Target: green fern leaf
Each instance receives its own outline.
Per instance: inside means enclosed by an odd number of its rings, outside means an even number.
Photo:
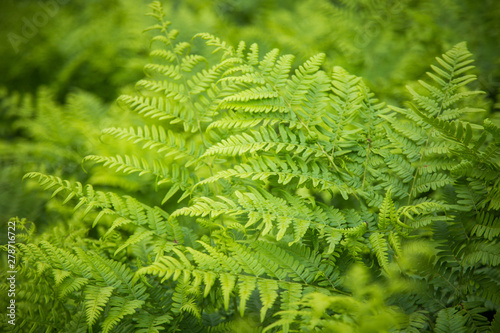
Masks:
[[[112,297],[109,303],[111,307],[105,319],[102,324],[103,333],[110,332],[125,316],[130,315],[136,313],[137,309],[141,307],[145,302],[141,300],[128,300],[121,298],[116,297]]]
[[[220,275],[219,279],[221,284],[223,297],[224,301],[224,307],[226,311],[228,310],[229,306],[229,304],[230,296],[235,286],[236,282],[236,278],[235,276],[231,274],[224,273]]]
[[[89,327],[92,327],[108,302],[114,289],[112,286],[104,287],[90,286],[85,287],[85,302],[87,322]]]
[[[278,291],[278,282],[274,280],[259,280],[257,283],[260,294],[260,298],[262,303],[262,306],[260,314],[260,319],[262,323],[266,316],[267,311],[272,307],[278,296],[277,289]]]
[[[435,332],[442,333],[450,333],[452,332],[463,333],[467,332],[466,324],[466,320],[464,316],[459,313],[456,309],[452,308],[445,308],[438,312],[437,317],[436,323]]]
[[[381,267],[385,269],[388,265],[389,264],[388,253],[389,249],[388,244],[386,240],[382,234],[377,232],[375,232],[370,235],[369,240],[373,247],[379,263]]]
[[[246,304],[256,287],[256,278],[251,276],[240,276],[238,279],[238,296],[240,297],[239,310],[240,315],[243,317],[245,312]]]

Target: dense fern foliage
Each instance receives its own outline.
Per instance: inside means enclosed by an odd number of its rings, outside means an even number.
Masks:
[[[102,142],[126,148],[102,150],[83,158],[82,167],[93,175],[87,184],[46,172],[30,172],[24,176],[25,185],[36,181],[56,199],[58,209],[74,208],[68,219],[41,234],[36,233],[36,220],[13,219],[18,228],[19,289],[16,299],[19,319],[14,329],[20,332],[330,332],[495,332],[500,327],[498,311],[500,304],[500,175],[499,162],[500,126],[483,116],[481,93],[468,88],[475,79],[472,55],[464,42],[456,45],[433,62],[425,80],[408,86],[410,100],[403,106],[389,106],[379,100],[361,79],[342,68],[325,66],[325,54],[319,53],[302,62],[275,49],[262,54],[257,44],[233,46],[208,33],[199,33],[189,43],[178,38],[179,32],[171,27],[159,2],[154,2],[150,14],[156,21],[149,64],[145,65],[145,78],[137,82],[135,92],[118,97],[118,105],[142,118],[139,125],[115,123],[101,132]],[[106,175],[113,174],[113,181],[103,181]],[[9,287],[2,278],[3,293]],[[147,187],[147,194],[136,192]]]

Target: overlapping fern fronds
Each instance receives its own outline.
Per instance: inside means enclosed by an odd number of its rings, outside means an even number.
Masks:
[[[167,326],[172,330],[198,331],[210,321],[209,331],[236,325],[241,318],[255,316],[262,329],[287,332],[308,328],[384,329],[399,328],[411,331],[431,325],[439,330],[460,329],[470,324],[480,330],[490,324],[481,313],[498,309],[499,222],[498,147],[500,129],[490,120],[479,126],[460,119],[465,112],[478,111],[465,103],[479,93],[468,91],[465,85],[472,81],[470,55],[463,42],[439,58],[429,75],[434,83],[420,82],[422,91],[410,87],[413,102],[409,108],[385,107],[360,79],[339,67],[324,71],[325,54],[319,54],[294,67],[292,55],[281,55],[277,49],[261,56],[257,45],[232,47],[211,34],[197,34],[216,55],[209,58],[192,52],[193,44],[176,40],[178,34],[165,19],[160,3],[154,2],[151,15],[156,18],[150,63],[145,69],[147,77],[137,83],[137,94],[120,96],[119,103],[142,117],[144,124],[133,128],[108,127],[102,133],[136,146],[129,153],[112,156],[89,155],[85,159],[124,174],[135,174],[156,189],[150,204],[128,196],[38,173],[27,174],[26,179],[35,179],[66,204],[73,201],[77,215],[81,206],[95,235],[89,238],[78,238],[70,249],[43,242],[20,244],[26,272],[45,283],[55,281],[58,296],[75,303],[67,318],[79,318],[90,329],[155,332]],[[345,283],[346,273],[353,263],[370,267],[378,279],[396,279],[416,288],[400,288],[385,296],[362,280],[358,289]],[[427,253],[410,250],[415,238],[427,244]],[[352,307],[382,312],[369,317],[362,311],[348,313]],[[383,321],[395,313],[408,320]],[[35,287],[26,298],[39,297]],[[404,256],[414,256],[420,259],[409,263]],[[314,304],[318,299],[325,304],[317,309]],[[365,323],[376,319],[376,328]],[[398,311],[384,303],[399,307]]]

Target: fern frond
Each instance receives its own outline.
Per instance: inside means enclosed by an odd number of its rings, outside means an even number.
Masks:
[[[500,126],[486,119],[482,127],[471,120],[482,109],[466,105],[481,93],[466,88],[476,78],[471,73],[471,56],[463,42],[437,59],[428,74],[430,79],[408,87],[414,103],[409,108],[385,107],[360,79],[336,65],[328,75],[323,69],[326,56],[321,52],[294,66],[294,55],[281,55],[278,49],[263,53],[258,44],[233,46],[206,32],[195,36],[205,42],[195,46],[179,39],[180,33],[166,20],[160,1],[152,3],[150,15],[158,21],[149,30],[153,32],[151,60],[144,68],[146,78],[139,80],[135,94],[123,95],[117,101],[144,118],[139,127],[107,128],[102,133],[128,144],[99,151],[83,160],[107,166],[107,174],[102,168],[92,168],[91,179],[125,190],[123,184],[135,184],[138,199],[54,176],[29,172],[24,179],[33,179],[64,202],[75,201],[74,216],[56,200],[46,207],[56,211],[54,225],[39,236],[23,228],[23,241],[15,245],[22,257],[18,270],[25,286],[18,294],[20,313],[27,314],[34,323],[32,330],[157,333],[167,331],[238,331],[257,316],[262,326],[255,330],[292,332],[292,331],[488,331],[491,321],[484,312],[499,308]],[[71,123],[53,103],[45,103],[45,117],[35,127],[34,120],[19,128],[56,143],[49,130]],[[159,201],[155,192],[146,190],[145,182],[167,186],[167,192],[160,207],[145,203]],[[375,283],[369,283],[367,267],[376,275]],[[378,4],[348,4],[350,9]],[[119,151],[136,144],[127,156]],[[69,142],[62,127],[61,142]],[[34,113],[22,111],[39,122]],[[218,54],[203,56],[208,49]],[[410,314],[402,325],[403,312]],[[347,274],[353,263],[360,264]]]
[[[369,238],[370,242],[373,247],[379,263],[381,267],[385,269],[388,265],[389,264],[388,253],[389,249],[388,244],[386,240],[381,233],[375,232],[371,234]]]
[[[221,39],[208,33],[198,33],[192,38],[201,38],[205,40],[206,40],[206,44],[209,46],[214,46],[217,48],[212,52],[215,53],[219,51],[219,50],[223,50],[224,52],[224,58],[230,56],[234,55],[234,49],[231,45],[230,47],[226,42],[219,40]]]
[[[163,204],[165,202],[180,189],[184,190],[192,186],[192,179],[190,173],[186,168],[182,168],[176,164],[171,164],[170,168],[160,160],[155,160],[152,165],[145,159],[140,160],[134,155],[130,156],[126,155],[122,156],[118,155],[114,157],[89,155],[85,157],[83,161],[92,161],[103,164],[103,166],[113,169],[116,169],[116,172],[122,172],[126,174],[138,173],[141,176],[147,174],[155,176],[157,186],[167,183],[172,184],[168,192],[165,196],[162,202]]]
[[[146,126],[142,127],[125,129],[126,128],[107,128],[101,133],[111,135],[117,138],[133,142],[134,144],[143,142],[142,149],[152,149],[166,158],[183,159],[187,159],[186,166],[189,166],[193,163],[195,158],[201,154],[200,151],[202,147],[197,148],[194,142],[187,143],[185,139],[169,130],[165,130],[162,126]]]
[[[122,245],[117,248],[114,254],[115,255],[117,254],[128,247],[135,244],[142,243],[146,242],[146,241],[151,239],[151,238],[154,233],[152,230],[142,230],[138,229],[134,234],[127,239]]]
[[[449,332],[466,333],[467,329],[465,325],[466,324],[466,320],[464,316],[454,308],[446,308],[438,312],[437,317],[435,331],[441,333]]]
[[[338,220],[333,220],[338,216],[330,217],[319,207],[311,207],[301,200],[284,194],[286,200],[272,195],[266,192],[255,191],[249,192],[242,192],[236,191],[234,201],[220,196],[215,200],[205,197],[197,198],[193,205],[176,210],[171,216],[175,217],[183,215],[188,216],[196,216],[216,218],[222,215],[229,217],[244,215],[249,218],[243,228],[248,230],[255,225],[262,236],[270,234],[279,241],[287,235],[292,236],[289,245],[299,242],[310,228],[324,231],[326,235],[333,230],[328,226],[338,224]],[[353,229],[334,229],[339,232],[354,235],[361,231],[359,226]]]
[[[227,156],[238,156],[248,153],[263,152],[267,152],[272,149],[276,154],[282,151],[287,152],[292,152],[300,156],[305,159],[310,156],[320,157],[324,155],[323,150],[319,149],[317,145],[310,143],[307,136],[301,131],[297,131],[296,134],[290,129],[282,125],[278,125],[278,133],[273,129],[265,127],[260,127],[259,131],[253,131],[248,134],[246,133],[232,136],[209,148],[202,157],[218,155]]]
[[[165,327],[159,325],[168,324],[173,320],[171,314],[154,315],[147,313],[139,313],[137,316],[137,323],[134,327],[137,333],[160,333],[160,331],[165,329]]]
[[[242,317],[243,317],[245,312],[246,304],[256,287],[256,278],[251,276],[241,276],[238,280],[238,295],[240,299],[239,308],[239,312]]]
[[[325,59],[326,55],[321,53],[310,58],[302,65],[296,70],[294,75],[291,78],[288,85],[286,87],[285,98],[291,106],[295,105],[299,105],[305,101],[308,90],[309,90],[314,79],[317,78],[317,74],[319,70]]]
[[[298,186],[304,185],[309,187],[313,187],[321,191],[330,191],[334,194],[339,193],[347,200],[348,194],[351,190],[339,177],[330,172],[327,165],[323,163],[312,162],[308,164],[301,158],[291,158],[286,155],[286,162],[281,160],[265,157],[259,157],[243,164],[237,165],[232,169],[222,171],[215,175],[199,182],[195,185],[198,186],[215,182],[221,179],[229,179],[234,177],[241,178],[249,178],[253,180],[264,180],[276,175],[278,184],[288,185],[293,179]]]
[[[401,154],[405,155],[410,162],[416,162],[420,157],[420,150],[417,144],[411,140],[397,133],[388,127],[386,129],[389,141],[392,143],[390,153],[393,154]]]
[[[114,215],[121,219],[116,220],[112,229],[129,221],[137,225],[149,225],[156,233],[161,234],[165,232],[169,229],[165,217],[169,215],[157,207],[152,208],[130,197],[121,197],[111,192],[107,192],[95,191],[91,185],[84,186],[78,182],[72,183],[54,176],[49,176],[39,173],[27,173],[24,178],[38,178],[39,183],[47,189],[55,187],[53,194],[54,196],[60,193],[65,193],[66,197],[62,204],[68,203],[73,197],[80,200],[73,210],[76,210],[84,205],[87,206],[84,213],[86,215],[95,208],[101,210],[93,222],[94,226],[105,214]]]
[[[145,72],[151,76],[155,76],[155,74],[159,74],[164,77],[170,78],[174,80],[178,80],[182,78],[181,72],[181,68],[179,66],[171,65],[148,64],[147,64],[146,64],[144,68]]]
[[[196,131],[191,125],[195,119],[193,111],[181,106],[177,103],[186,103],[188,99],[183,90],[182,86],[175,86],[167,82],[163,83],[155,83],[143,80],[137,84],[152,91],[165,93],[167,97],[153,97],[131,96],[122,95],[118,98],[118,102],[122,103],[139,114],[151,119],[166,120],[170,120],[171,124],[182,122],[187,130]]]
[[[486,211],[482,211],[477,217],[476,223],[471,231],[471,235],[475,235],[491,241],[497,238],[500,234],[500,218]]]
[[[110,286],[106,287],[90,286],[85,287],[85,302],[87,321],[89,327],[92,327],[108,302],[115,287]]]
[[[467,249],[464,252],[463,265],[474,265],[478,263],[486,266],[493,267],[500,265],[500,244],[489,242],[479,241],[468,245]]]
[[[380,230],[384,230],[392,224],[393,225],[397,224],[397,218],[396,209],[391,197],[391,191],[387,191],[386,196],[385,196],[381,206],[379,215],[378,220],[378,227]]]
[[[454,46],[452,49],[436,59],[441,67],[430,65],[434,72],[427,72],[427,75],[437,84],[437,88],[422,81],[418,82],[431,94],[430,98],[424,96],[419,94],[412,89],[408,88],[412,94],[414,99],[418,104],[422,108],[426,111],[426,117],[437,117],[438,120],[449,120],[455,118],[467,110],[454,110],[454,116],[450,117],[448,109],[449,107],[463,99],[482,92],[460,92],[459,89],[476,79],[475,75],[465,74],[475,67],[470,65],[473,61],[465,43],[463,42]],[[443,115],[445,119],[442,119]]]
[[[465,148],[468,148],[469,145],[473,136],[472,128],[470,124],[457,120],[450,122],[446,120],[442,120],[438,118],[431,118],[422,113],[417,109],[412,110],[422,118],[423,122],[424,121],[442,133],[443,137],[451,140],[459,144]],[[475,152],[471,149],[471,153]]]
[[[272,307],[278,296],[277,290],[278,288],[278,282],[274,280],[258,280],[257,285],[259,290],[261,301],[263,306],[262,306],[260,314],[260,319],[262,323],[266,316],[267,311]]]
[[[415,181],[415,185],[413,190],[415,194],[424,193],[432,189],[433,190],[440,188],[452,183],[454,180],[445,174],[436,173],[432,174],[425,174],[420,177]]]
[[[81,249],[75,249],[78,256],[84,260],[91,271],[89,272],[95,280],[101,283],[112,287],[118,291],[123,292],[138,300],[143,300],[147,297],[145,285],[141,282],[137,282],[133,281],[134,273],[127,265],[111,259],[107,259],[93,253],[88,254]]]
[[[144,304],[144,300],[128,300],[121,297],[112,297],[109,303],[110,309],[107,313],[107,315],[102,324],[103,333],[110,332],[125,316],[130,315],[136,313],[136,309],[140,307]]]
[[[81,290],[89,283],[89,279],[81,277],[69,277],[71,278],[67,278],[57,287],[58,296],[62,299],[66,298],[69,295]]]

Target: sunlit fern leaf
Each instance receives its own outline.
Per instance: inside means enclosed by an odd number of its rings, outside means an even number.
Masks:
[[[66,331],[76,333],[84,333],[88,331],[88,329],[85,316],[86,316],[85,311],[82,310],[77,313],[72,317],[71,321],[67,322],[64,328]]]
[[[378,220],[378,228],[381,230],[388,228],[391,224],[395,224],[398,217],[396,214],[396,209],[392,200],[391,195],[391,191],[387,191],[386,195],[380,208]]]
[[[220,40],[221,39],[217,37],[208,33],[198,33],[192,38],[201,38],[205,40],[206,40],[206,44],[209,46],[214,46],[216,47],[213,53],[215,53],[221,50],[224,51],[224,57],[231,56],[233,56],[235,51],[233,47],[229,45],[225,42]]]
[[[176,164],[171,164],[170,167],[161,160],[154,160],[152,164],[145,159],[138,160],[140,159],[134,155],[131,156],[127,155],[113,157],[109,156],[101,156],[89,155],[84,158],[84,161],[92,161],[104,164],[102,165],[111,169],[116,169],[116,172],[122,172],[126,174],[138,173],[140,177],[147,174],[154,176],[157,185],[167,184],[165,183],[172,184],[168,192],[163,199],[162,203],[166,202],[170,197],[180,190],[184,190],[191,187],[192,179],[188,170],[180,167]]]
[[[327,233],[332,232],[331,225],[339,226],[334,216],[330,216],[320,207],[310,207],[301,199],[282,193],[285,199],[277,197],[265,192],[254,191],[245,193],[236,191],[234,199],[218,197],[217,200],[205,197],[196,198],[193,205],[179,209],[173,213],[172,217],[184,215],[217,218],[222,215],[229,217],[234,216],[247,215],[248,219],[242,230],[256,228],[260,231],[262,236],[269,234],[279,240],[283,239],[286,235],[290,245],[301,241],[308,229],[312,228]],[[338,229],[341,233],[350,231]]]
[[[454,141],[459,144],[465,148],[469,148],[469,145],[473,136],[472,128],[470,123],[466,123],[458,120],[450,122],[445,120],[441,120],[437,118],[430,118],[416,109],[413,111],[418,115],[427,123],[442,133],[443,137]]]
[[[392,172],[400,178],[403,183],[407,183],[413,180],[414,176],[415,168],[404,156],[400,155],[388,155],[384,158],[387,165]]]
[[[208,126],[208,130],[219,129],[223,131],[231,130],[235,132],[253,128],[259,125],[263,126],[274,125],[280,123],[288,123],[290,128],[299,128],[303,125],[289,113],[281,113],[277,112],[264,114],[259,114],[256,116],[252,114],[236,112],[228,110],[225,117],[219,120],[214,121]]]
[[[58,296],[62,299],[63,299],[71,294],[80,290],[87,284],[88,284],[89,280],[87,278],[79,277],[71,277],[66,279],[58,286],[57,290]]]
[[[29,173],[24,178],[38,178],[41,185],[50,188],[56,187],[53,195],[61,194],[65,193],[66,197],[63,204],[76,197],[79,201],[74,210],[86,205],[85,214],[96,208],[100,210],[93,224],[94,225],[105,215],[112,215],[121,219],[116,222],[120,224],[127,223],[127,219],[133,223],[139,225],[150,225],[153,230],[160,234],[166,231],[169,227],[165,219],[166,213],[161,211],[158,207],[152,208],[142,203],[131,197],[121,197],[111,192],[107,192],[95,191],[91,185],[84,186],[80,183],[76,182],[74,184],[54,176],[49,176],[38,173]]]
[[[126,293],[135,299],[143,300],[147,298],[146,289],[145,285],[141,282],[133,282],[133,272],[129,267],[119,262],[109,259],[103,258],[93,253],[87,254],[79,248],[76,251],[79,257],[83,258],[91,270],[90,272],[95,280],[106,285],[114,287],[117,291]]]
[[[116,254],[130,246],[136,244],[145,242],[150,240],[154,232],[150,230],[138,230],[138,231],[128,238],[121,246],[117,248],[114,254],[116,255]]]
[[[446,111],[449,107],[463,99],[482,92],[461,92],[460,88],[475,80],[475,75],[465,74],[475,67],[469,64],[473,62],[471,53],[467,49],[466,43],[462,42],[454,46],[452,49],[436,59],[441,67],[437,66],[431,65],[433,72],[427,73],[437,86],[430,85],[423,81],[419,81],[424,88],[431,94],[430,99],[419,94],[409,87],[409,89],[418,105],[424,109],[428,117],[437,117],[439,120],[443,113],[448,120],[451,118],[446,116]],[[461,112],[456,113],[457,116],[465,111],[466,109]]]
[[[274,129],[266,127],[260,127],[258,131],[253,131],[249,133],[234,135],[209,148],[203,156],[211,156],[215,155],[220,156],[240,156],[246,154],[250,154],[258,152],[267,152],[271,151],[277,153],[284,152],[293,152],[305,158],[312,156],[319,157],[325,154],[316,144],[309,142],[309,139],[303,131],[294,132],[287,127],[279,124],[277,133]]]
[[[427,137],[426,132],[426,128],[423,128],[412,122],[404,122],[397,118],[392,115],[382,115],[382,118],[386,120],[391,123],[391,128],[402,135],[410,139],[418,145],[422,145],[426,141]]]
[[[172,124],[182,122],[187,130],[195,131],[197,129],[188,125],[194,121],[194,116],[193,112],[180,106],[179,103],[186,103],[188,98],[184,93],[183,88],[180,88],[173,86],[167,82],[163,83],[156,83],[144,81],[137,84],[152,91],[166,94],[166,98],[158,97],[121,96],[117,101],[134,110],[139,114],[152,119],[165,120],[169,120]]]
[[[260,296],[263,301],[261,312],[263,316],[276,299],[279,286],[275,279],[251,277],[238,270],[235,271],[235,266],[229,262],[232,258],[223,256],[221,252],[217,251],[205,244],[205,248],[209,249],[210,254],[205,254],[190,248],[186,249],[193,255],[196,266],[190,263],[185,256],[178,251],[176,252],[180,260],[170,257],[162,257],[160,261],[149,267],[144,267],[136,273],[140,275],[148,274],[156,275],[163,279],[173,278],[175,280],[179,279],[184,284],[190,281],[193,288],[203,287],[205,283],[205,298],[215,286],[214,281],[219,280],[224,296],[224,302],[228,302],[231,291],[236,287],[242,299],[240,305],[240,311],[244,311],[246,302],[257,284]],[[234,252],[246,252],[249,256],[258,258],[258,262],[264,263],[264,268],[270,276],[275,276],[280,279],[293,271],[298,270],[296,274],[308,274],[303,277],[311,283],[316,277],[318,272],[312,272],[308,269],[304,269],[294,257],[292,253],[286,254],[285,248],[279,249],[263,242],[260,247],[261,252],[267,252],[269,257],[259,256],[248,248],[240,246],[233,248]],[[287,268],[283,273],[277,264],[270,265],[272,262],[271,258],[275,260],[280,257]],[[291,286],[289,290],[294,290],[293,299],[301,298],[300,286]],[[319,263],[310,265],[311,268]],[[305,253],[304,258],[309,257]],[[294,306],[292,304],[282,306]]]
[[[299,306],[299,302],[302,297],[302,285],[296,284],[283,282],[279,284],[283,290],[281,293],[280,304],[281,302],[280,310],[284,313],[281,317],[281,324],[283,328],[283,332],[289,332],[290,327],[294,322],[297,315],[292,311],[298,310]]]
[[[388,266],[389,262],[388,254],[389,248],[387,240],[383,236],[383,235],[377,232],[375,232],[370,235],[370,242],[373,248],[379,263],[381,267],[385,269]]]
[[[238,280],[238,296],[240,297],[239,310],[240,315],[243,317],[245,313],[246,304],[256,287],[256,278],[251,276],[241,276]]]
[[[278,282],[274,280],[258,280],[257,284],[261,298],[262,305],[263,305],[261,310],[260,315],[261,322],[264,321],[267,311],[272,307],[278,296],[277,290],[278,288]]]
[[[183,283],[178,283],[175,289],[174,293],[172,297],[173,303],[172,312],[179,315],[184,312],[188,313],[199,319],[201,318],[201,313],[196,303],[193,295],[190,291],[191,288],[187,285]]]
[[[309,252],[307,247],[301,247],[295,244],[293,247],[275,245],[265,242],[254,242],[251,246],[258,253],[257,257],[264,262],[270,261],[279,263],[276,267],[281,267],[282,271],[278,272],[276,276],[280,278],[281,275],[288,275],[294,282],[301,283],[305,285],[315,283],[325,287],[332,287],[331,281],[335,282],[336,273],[334,267],[329,267],[320,263],[320,256],[314,253]]]
[[[258,112],[263,121],[277,117],[273,113],[288,114],[288,116],[281,116],[299,126],[304,126],[310,122],[309,118],[314,114],[317,120],[319,116],[318,109],[314,103],[323,103],[324,93],[327,88],[324,84],[318,88],[319,67],[324,55],[313,57],[297,70],[293,76],[289,78],[290,67],[293,58],[289,56],[284,56],[277,58],[277,51],[270,51],[259,64],[258,68],[254,68],[257,60],[251,60],[246,67],[240,67],[245,73],[239,76],[228,76],[223,80],[247,84],[248,88],[233,96],[225,97],[220,106],[236,110],[236,119],[227,119],[219,120],[219,124],[211,124],[215,126],[234,127],[241,123],[245,124],[247,116],[246,112]],[[323,91],[323,97],[318,97],[318,91]],[[301,98],[294,96],[294,92],[300,93]],[[303,106],[311,110],[301,111]],[[254,59],[252,55],[249,59]],[[282,91],[282,86],[286,88]],[[305,104],[301,104],[303,99]],[[274,67],[276,59],[278,60]]]
[[[62,271],[57,269],[54,269],[53,272],[56,285],[57,286],[65,279],[70,275],[70,272],[66,271]]]
[[[390,153],[395,154],[403,154],[410,162],[414,162],[420,158],[419,146],[414,142],[408,138],[405,137],[394,131],[390,128],[386,127],[387,132],[389,141],[392,143]]]
[[[103,134],[108,134],[120,139],[124,139],[135,143],[142,143],[142,149],[148,148],[155,151],[165,157],[174,157],[174,159],[186,159],[187,161],[186,165],[188,166],[193,163],[193,160],[200,155],[199,151],[202,147],[197,148],[194,142],[187,142],[182,136],[174,134],[171,130],[165,130],[165,127],[152,125],[154,126],[134,127],[128,129],[124,128],[114,128],[114,127],[103,130]]]
[[[125,316],[130,315],[136,313],[136,309],[141,307],[145,302],[141,300],[128,300],[121,297],[112,297],[109,302],[110,309],[107,313],[107,315],[102,324],[103,332],[110,332]]]
[[[234,275],[228,274],[223,274],[225,273],[221,274],[219,278],[221,285],[224,302],[224,307],[226,311],[228,310],[229,306],[230,296],[235,286],[236,282],[236,278]]]
[[[87,321],[89,327],[93,326],[97,319],[101,314],[104,308],[107,304],[109,300],[114,289],[112,286],[104,287],[90,286],[85,287],[85,301]]]
[[[142,96],[132,96],[124,95],[117,99],[131,109],[148,118],[163,120],[170,120],[171,124],[181,123],[186,131],[196,132],[200,130],[201,122],[210,122],[217,111],[218,96],[224,96],[224,85],[218,87],[216,83],[225,70],[229,68],[237,58],[228,59],[207,69],[197,65],[208,62],[203,56],[190,53],[191,45],[185,42],[176,42],[177,30],[169,30],[170,22],[164,20],[164,16],[157,13],[152,15],[161,21],[149,30],[157,30],[158,34],[152,40],[162,42],[167,49],[159,49],[152,54],[165,60],[168,64],[149,63],[145,68],[146,73],[152,73],[152,77],[138,81],[137,86],[141,91]],[[198,35],[206,40],[208,45],[218,44],[220,48],[225,48],[225,44],[220,44],[219,40],[207,34]],[[233,54],[230,50],[226,48],[226,55]],[[161,10],[161,5],[154,10]]]
[[[266,267],[260,262],[260,258],[255,256],[252,252],[248,250],[246,246],[235,242],[231,242],[228,246],[231,252],[233,259],[237,261],[242,270],[256,277],[260,276],[266,272]],[[248,284],[251,282],[246,281],[248,282],[244,282],[245,288],[249,288]],[[240,311],[244,311],[241,308]]]
[[[217,261],[224,270],[232,273],[237,274],[241,272],[241,269],[236,261],[229,255],[223,253],[218,250],[212,246],[202,241],[197,242],[202,245],[211,257],[216,259]]]
[[[238,313],[245,319],[257,315],[268,331],[326,328],[330,324],[339,327],[356,327],[360,308],[386,302],[381,295],[404,283],[424,287],[408,289],[390,300],[410,315],[407,331],[464,329],[466,323],[482,322],[474,311],[466,312],[464,303],[472,294],[479,304],[474,310],[498,306],[498,209],[500,205],[500,190],[498,172],[500,129],[491,121],[484,121],[484,128],[461,118],[463,114],[481,111],[465,104],[479,94],[465,88],[472,81],[470,55],[462,43],[438,59],[438,66],[431,67],[430,82],[420,81],[420,88],[410,88],[414,108],[385,107],[360,79],[335,66],[331,75],[324,71],[325,54],[319,54],[294,67],[294,55],[282,55],[275,49],[263,55],[257,44],[232,46],[213,35],[202,33],[201,54],[193,54],[194,45],[178,39],[179,32],[170,28],[159,2],[154,2],[151,15],[159,21],[153,27],[151,61],[145,68],[147,77],[137,83],[138,92],[119,97],[119,103],[144,117],[140,127],[105,129],[104,134],[138,145],[126,155],[90,155],[84,160],[100,163],[118,173],[146,175],[141,181],[169,187],[161,207],[150,206],[130,196],[100,191],[92,186],[38,173],[27,174],[66,203],[76,199],[75,206],[96,217],[89,235],[80,236],[52,233],[48,241],[20,243],[24,270],[41,285],[27,285],[29,300],[39,299],[36,322],[67,322],[67,316],[87,314],[87,326],[122,332],[156,332],[164,329],[190,331],[216,331],[236,327],[232,317]],[[350,295],[340,290],[347,268],[355,262],[370,266],[378,281],[392,282],[399,268],[405,279],[380,290],[355,284]],[[60,314],[48,316],[50,284],[60,303],[71,300]],[[404,261],[413,241],[422,247],[410,263]],[[144,191],[136,194],[145,200],[157,200],[154,192]],[[67,224],[86,225],[79,211]],[[395,313],[388,311],[384,326]],[[207,50],[221,53],[203,57]],[[319,314],[303,310],[304,304]],[[327,296],[341,292],[343,298]],[[60,124],[49,119],[46,125]],[[96,175],[102,168],[91,169]]]
[[[331,191],[334,194],[340,192],[343,198],[348,199],[348,193],[353,191],[335,174],[329,171],[329,165],[322,161],[308,163],[303,159],[297,157],[293,159],[287,155],[285,160],[268,157],[257,157],[251,160],[247,163],[237,165],[232,169],[222,171],[215,175],[199,182],[196,186],[202,185],[215,182],[221,179],[229,179],[234,177],[241,178],[249,178],[253,180],[265,180],[276,175],[278,184],[286,185],[293,181],[299,186],[313,187],[319,190]]]

